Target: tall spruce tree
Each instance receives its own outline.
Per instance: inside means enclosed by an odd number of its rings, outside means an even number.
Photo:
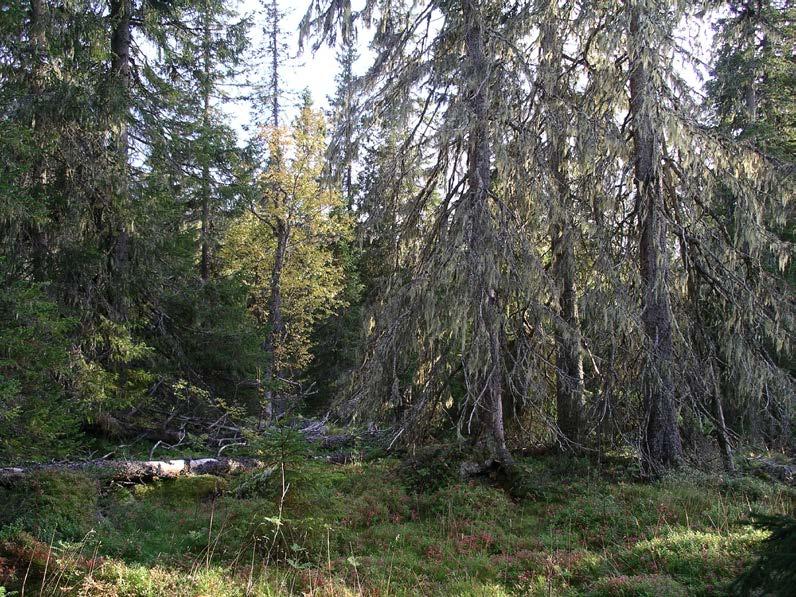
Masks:
[[[569,105],[569,82],[564,70],[563,56],[569,20],[568,10],[559,10],[557,3],[552,2],[547,5],[541,26],[539,78],[542,95],[540,114],[547,145],[545,154],[549,171],[546,183],[552,196],[550,201],[551,273],[557,288],[558,315],[562,321],[556,325],[556,404],[557,426],[566,442],[579,442],[584,430],[584,375],[580,331],[575,248],[575,206],[572,199],[574,190],[568,174],[569,137],[568,132],[571,109]]]
[[[796,87],[796,67],[791,50],[793,34],[796,29],[796,14],[790,2],[751,2],[729,2],[716,27],[716,52],[711,79],[706,83],[708,108],[712,123],[718,132],[767,156],[771,164],[784,174],[791,170],[796,156],[796,140],[794,91]],[[716,375],[724,401],[728,402],[730,423],[737,429],[746,428],[748,433],[761,436],[771,448],[787,444],[794,413],[790,401],[779,399],[764,383],[759,400],[751,400],[738,390],[737,378],[727,366],[718,366]],[[794,210],[786,201],[779,212],[780,218],[767,218],[761,222],[770,240],[762,255],[760,264],[765,271],[775,275],[781,270],[782,279],[771,285],[780,292],[791,292],[796,279],[796,269],[788,252],[796,239],[793,233]],[[723,217],[729,235],[741,233],[744,200],[735,189],[725,186],[715,192],[711,201],[714,210]],[[732,358],[726,351],[726,339],[716,333],[716,321],[721,317],[714,304],[705,304],[700,312],[706,328],[704,342],[726,362]],[[793,354],[778,347],[772,338],[766,338],[765,360],[794,375]],[[761,282],[749,241],[745,238],[740,244],[746,256],[743,271],[737,273],[753,287]],[[771,195],[787,199],[789,185],[786,178]]]
[[[339,71],[336,78],[337,88],[331,102],[331,128],[332,140],[329,148],[329,152],[332,180],[339,185],[350,209],[353,209],[354,195],[353,163],[356,156],[355,131],[357,109],[355,105],[355,85],[353,68],[358,56],[354,38],[351,33],[343,41],[337,57]]]
[[[653,81],[660,77],[660,48],[668,33],[661,25],[663,14],[655,3],[633,2],[628,5],[628,65],[630,90],[629,113],[632,127],[634,180],[640,234],[638,251],[642,298],[642,320],[648,348],[648,360],[644,371],[643,396],[646,419],[642,444],[644,462],[650,471],[677,465],[682,458],[682,447],[677,421],[674,380],[673,317],[670,296],[669,254],[662,173],[663,138],[653,119],[655,89]]]
[[[432,3],[420,8],[407,3],[370,3],[367,12],[375,21],[377,57],[363,84],[374,90],[365,109],[376,115],[391,98],[416,93],[421,107],[403,147],[424,149],[427,166],[398,230],[417,236],[407,257],[407,272],[380,309],[363,380],[353,391],[366,404],[372,404],[376,393],[368,380],[383,380],[391,365],[397,340],[412,342],[405,348],[418,353],[410,374],[415,395],[401,415],[409,439],[435,419],[426,415],[443,410],[454,378],[466,388],[452,406],[463,432],[484,444],[491,457],[506,464],[512,463],[505,436],[503,411],[506,349],[505,323],[510,291],[504,276],[515,268],[504,265],[519,258],[521,248],[514,246],[513,222],[493,190],[495,115],[502,109],[499,82],[502,71],[495,66],[503,41],[494,33],[506,16],[495,2]],[[347,22],[349,6],[331,2],[305,17],[304,30],[319,27],[327,39],[333,39],[335,26]],[[444,15],[444,27],[427,38],[427,29],[436,14]],[[446,60],[451,53],[460,52],[458,61]],[[510,29],[510,40],[519,30]]]

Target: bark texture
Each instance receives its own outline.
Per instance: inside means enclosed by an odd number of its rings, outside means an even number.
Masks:
[[[657,475],[663,470],[677,465],[682,460],[682,446],[678,427],[673,374],[673,360],[672,313],[667,282],[669,265],[666,225],[660,166],[662,156],[660,135],[655,126],[651,113],[654,91],[650,77],[650,69],[654,67],[657,49],[649,46],[651,40],[643,28],[651,26],[645,22],[650,16],[635,2],[630,8],[629,50],[630,64],[630,114],[632,126],[634,170],[640,231],[639,260],[642,289],[642,320],[649,353],[644,375],[643,395],[646,418],[642,441],[642,455],[645,472],[650,475]]]
[[[261,418],[261,422],[269,422],[273,417],[283,415],[284,407],[279,397],[278,384],[280,375],[278,353],[279,347],[284,335],[285,326],[282,311],[282,275],[285,263],[290,230],[282,218],[277,218],[275,229],[277,243],[271,276],[269,306],[269,330],[263,347],[266,354],[266,364],[264,372],[264,391],[263,410]]]
[[[135,482],[192,475],[226,475],[265,467],[265,463],[256,459],[248,458],[205,458],[201,459],[183,459],[152,461],[121,461],[97,460],[73,463],[47,464],[25,467],[12,467],[0,468],[0,485],[12,485],[23,476],[42,471],[72,471],[93,472],[117,481]]]
[[[109,256],[111,279],[110,290],[111,296],[110,301],[115,317],[122,321],[128,318],[127,296],[130,243],[129,233],[126,216],[129,200],[129,170],[128,165],[129,143],[128,121],[130,105],[131,79],[131,67],[130,63],[132,0],[111,0],[110,5],[110,18],[112,26],[111,47],[111,131],[115,141],[118,160],[119,178],[114,183],[113,193],[116,204],[115,212],[116,218],[111,223]]]
[[[548,141],[548,167],[553,184],[550,214],[550,227],[552,262],[551,266],[558,293],[558,314],[561,320],[557,326],[555,335],[557,347],[556,368],[556,402],[557,426],[566,446],[582,440],[584,403],[584,375],[581,348],[581,338],[576,278],[576,267],[572,216],[574,209],[567,174],[567,115],[563,105],[564,88],[561,82],[563,43],[558,31],[560,26],[556,9],[550,9],[542,34],[542,56],[540,71],[544,93],[545,134]]]
[[[484,406],[491,435],[490,447],[496,459],[504,465],[512,464],[512,458],[506,446],[503,415],[502,392],[503,378],[501,346],[502,325],[497,290],[487,270],[482,244],[492,236],[492,224],[489,206],[489,192],[491,181],[491,150],[489,136],[488,110],[489,74],[490,66],[485,53],[485,35],[483,19],[479,4],[476,0],[465,0],[462,4],[466,30],[465,37],[469,110],[468,157],[468,195],[466,199],[472,219],[468,240],[471,285],[476,316],[479,320],[475,333],[485,333],[488,338],[489,367],[484,378]]]

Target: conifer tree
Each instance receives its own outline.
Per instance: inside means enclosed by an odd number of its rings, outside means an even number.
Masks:
[[[539,78],[543,93],[541,115],[547,146],[545,153],[549,173],[546,182],[553,196],[550,201],[551,273],[557,288],[558,314],[561,320],[556,333],[557,354],[556,359],[556,405],[557,425],[564,439],[576,443],[582,438],[584,413],[584,376],[581,347],[576,265],[574,229],[575,206],[572,197],[574,190],[568,178],[568,126],[569,120],[567,78],[563,71],[563,48],[567,31],[565,24],[569,20],[566,9],[560,15],[557,3],[551,2],[547,6],[541,27]]]
[[[772,168],[781,170],[787,175],[796,155],[794,120],[795,67],[791,53],[791,41],[796,23],[793,6],[789,2],[729,2],[716,28],[717,49],[711,79],[706,83],[708,109],[713,124],[719,133],[744,145],[751,146],[769,159]],[[702,342],[721,357],[715,375],[719,389],[716,396],[717,417],[723,418],[722,402],[728,405],[730,423],[737,429],[744,427],[763,438],[770,447],[781,446],[788,441],[793,413],[790,401],[777,399],[777,393],[769,390],[770,381],[762,386],[760,400],[745,399],[730,368],[723,364],[731,360],[727,350],[727,338],[720,333],[719,317],[715,304],[704,304],[698,312],[704,327]],[[794,216],[793,206],[782,205],[779,218],[767,218],[761,222],[770,240],[761,257],[761,268],[775,276],[781,270],[782,280],[765,282],[780,292],[791,292],[796,279],[796,270],[787,250],[796,240],[792,232]],[[743,215],[743,201],[738,190],[726,185],[716,191],[711,198],[712,208],[725,219],[728,232],[740,235]],[[746,256],[744,266],[737,274],[752,288],[762,282],[760,273],[754,265],[754,251],[749,240],[741,238],[741,249]],[[792,374],[794,367],[792,354],[777,348],[775,340],[768,338],[765,342],[765,360]],[[785,198],[791,190],[786,177],[771,194]],[[694,294],[699,293],[699,286],[695,284]]]
[[[248,19],[240,17],[229,3],[212,0],[204,0],[194,5],[189,5],[173,15],[176,24],[163,30],[162,55],[158,65],[160,73],[161,109],[166,115],[161,124],[152,123],[168,130],[167,136],[158,140],[160,146],[151,160],[155,168],[169,176],[172,185],[179,184],[181,193],[191,198],[186,201],[190,219],[198,221],[199,235],[198,273],[206,283],[214,274],[214,254],[224,223],[224,214],[232,211],[241,194],[243,180],[241,151],[236,147],[235,135],[226,123],[220,107],[224,102],[237,99],[227,89],[241,73],[249,43],[247,37],[250,26]]]
[[[433,146],[435,153],[400,227],[410,234],[419,229],[406,278],[392,293],[377,318],[382,326],[374,333],[367,371],[360,379],[384,380],[384,370],[389,368],[396,341],[416,338],[420,345],[412,385],[420,387],[417,398],[402,413],[406,427],[428,425],[427,411],[438,409],[447,389],[443,371],[462,375],[467,391],[457,405],[460,427],[485,445],[491,457],[507,465],[513,461],[506,445],[503,416],[505,339],[504,322],[507,307],[502,264],[511,235],[504,235],[505,214],[493,196],[492,109],[499,101],[495,80],[495,53],[498,42],[492,33],[501,16],[497,2],[433,3],[415,13],[410,3],[372,3],[367,12],[377,15],[375,44],[380,53],[364,82],[376,90],[368,107],[376,110],[392,97],[423,90],[420,101],[423,106],[405,146]],[[303,29],[319,28],[324,38],[334,39],[336,25],[346,28],[350,6],[331,2],[306,15]],[[446,26],[432,39],[424,41],[424,30],[436,9],[444,13]],[[453,64],[441,58],[453,47],[463,48],[462,60]],[[372,388],[358,387],[354,393],[370,404]],[[457,98],[447,86],[455,80],[459,86]],[[438,118],[438,126],[432,133],[431,120]],[[456,311],[450,310],[450,303],[458,304]]]
[[[674,381],[673,315],[670,298],[669,252],[661,170],[663,157],[662,136],[653,120],[655,90],[651,81],[659,76],[659,50],[667,31],[661,29],[661,16],[655,3],[635,2],[628,5],[628,66],[630,86],[630,115],[632,128],[634,181],[640,233],[639,258],[642,292],[642,318],[649,354],[644,374],[643,389],[645,421],[642,451],[645,463],[652,472],[661,467],[676,466],[682,458],[682,449],[677,420]]]
[[[337,86],[335,94],[331,102],[331,131],[332,139],[329,149],[332,170],[331,175],[332,180],[340,186],[350,210],[353,206],[354,196],[353,164],[356,156],[355,129],[357,109],[355,105],[355,86],[353,68],[358,56],[354,39],[350,36],[342,41],[342,45],[338,52],[337,61],[340,69],[336,78]]]

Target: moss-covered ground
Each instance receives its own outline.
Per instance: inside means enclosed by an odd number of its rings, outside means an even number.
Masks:
[[[774,482],[751,477],[726,478],[687,471],[654,483],[642,483],[617,470],[598,469],[586,460],[557,457],[524,459],[510,491],[481,481],[461,482],[451,475],[408,468],[390,459],[345,465],[311,462],[287,469],[284,482],[278,468],[273,474],[251,473],[228,479],[204,476],[125,486],[79,474],[55,473],[33,475],[10,488],[0,489],[0,585],[9,595],[24,590],[30,595],[284,595],[722,595],[764,536],[746,524],[749,511],[794,512],[794,490]]]

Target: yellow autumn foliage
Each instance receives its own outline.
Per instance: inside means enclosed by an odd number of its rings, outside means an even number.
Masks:
[[[275,358],[280,370],[296,373],[305,367],[310,359],[312,326],[344,305],[341,293],[344,283],[344,271],[336,259],[335,248],[353,237],[353,222],[338,191],[323,182],[325,159],[326,129],[323,115],[306,104],[291,128],[268,129],[263,132],[269,147],[271,160],[259,179],[260,200],[229,227],[221,253],[226,272],[241,277],[250,290],[249,306],[260,322],[267,322],[271,279],[277,245],[276,232],[277,222],[281,221],[289,231],[285,260],[281,278],[282,307],[286,333],[276,348]]]

